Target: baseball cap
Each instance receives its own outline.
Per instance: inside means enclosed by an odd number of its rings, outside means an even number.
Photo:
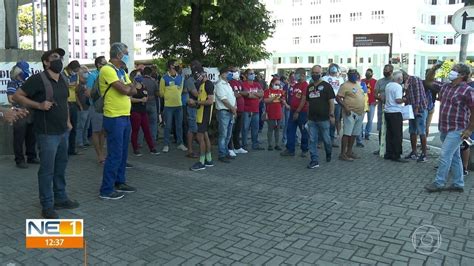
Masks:
[[[56,53],[60,55],[62,58],[65,54],[65,50],[64,50],[61,48],[58,48],[54,49],[47,51],[44,53],[43,54],[41,58],[42,61],[46,61],[48,60],[50,55],[54,53]]]
[[[275,78],[279,78],[280,77],[278,73],[272,75],[271,76]]]

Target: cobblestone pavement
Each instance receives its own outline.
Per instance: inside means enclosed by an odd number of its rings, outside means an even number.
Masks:
[[[215,167],[197,173],[187,170],[195,162],[173,147],[169,153],[156,156],[146,154],[140,158],[130,155],[130,162],[136,166],[127,171],[129,184],[137,187],[138,191],[119,201],[103,201],[98,198],[98,190],[101,180],[101,167],[96,164],[92,149],[71,158],[68,168],[68,188],[70,197],[82,203],[79,209],[59,212],[62,218],[84,218],[87,244],[87,262],[91,265],[101,264],[128,265],[160,264],[173,265],[205,265],[276,264],[320,265],[347,264],[474,265],[474,193],[471,178],[467,177],[465,193],[444,193],[428,194],[422,189],[425,184],[432,181],[435,173],[436,156],[434,150],[430,162],[401,164],[386,161],[371,154],[376,148],[375,136],[363,148],[354,149],[363,158],[352,163],[337,160],[339,150],[334,150],[333,161],[329,163],[321,162],[321,168],[310,170],[305,168],[309,158],[283,158],[275,151],[260,151],[242,155],[227,165],[217,162]],[[84,250],[25,250],[25,218],[40,218],[35,165],[26,170],[15,169],[13,160],[1,159],[0,170],[3,187],[0,193],[0,265],[79,265],[84,263]],[[411,236],[421,225],[433,225],[441,232],[440,248],[430,256],[415,251]],[[420,243],[433,244],[428,236]]]

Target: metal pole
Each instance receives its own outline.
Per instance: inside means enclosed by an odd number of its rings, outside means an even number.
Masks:
[[[43,21],[44,17],[43,6],[43,1],[40,1],[40,26],[41,40],[42,46],[41,50],[45,51],[44,50],[44,19]]]
[[[357,70],[358,64],[358,47],[356,47],[355,56],[355,67]]]
[[[390,38],[389,42],[390,40],[389,49],[389,56],[388,63],[391,64],[392,62],[392,55],[393,39],[393,33],[390,33],[389,38]]]
[[[47,39],[48,43],[48,48],[46,49],[50,50],[52,47],[52,42],[51,21],[51,13],[52,9],[51,6],[51,2],[50,0],[46,0],[47,8],[47,33],[48,35]]]
[[[33,21],[33,26],[32,24],[33,30],[33,50],[36,50],[36,20],[35,11],[34,0],[31,0],[32,11]]]
[[[467,48],[469,40],[469,34],[462,34],[461,36],[461,40],[460,44],[461,46],[459,56],[459,62],[462,63],[466,62],[467,58]]]

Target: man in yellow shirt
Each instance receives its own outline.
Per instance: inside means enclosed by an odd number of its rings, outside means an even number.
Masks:
[[[76,89],[79,83],[79,79],[77,73],[80,68],[80,64],[77,60],[73,60],[65,67],[63,73],[66,77],[68,82],[69,97],[68,98],[68,104],[70,120],[72,125],[72,128],[69,135],[68,146],[68,155],[76,155],[80,154],[75,150],[76,142],[76,132],[78,116],[78,107],[76,99]]]
[[[124,197],[124,193],[136,192],[136,189],[126,184],[125,172],[128,153],[128,144],[130,140],[130,134],[131,130],[130,117],[131,103],[130,96],[136,94],[139,83],[132,83],[124,70],[119,67],[124,63],[128,64],[128,47],[122,43],[112,43],[110,51],[110,63],[101,68],[99,74],[99,82],[100,92],[104,100],[104,111],[103,126],[107,136],[107,156],[104,167],[103,179],[99,197],[103,199],[120,199]]]

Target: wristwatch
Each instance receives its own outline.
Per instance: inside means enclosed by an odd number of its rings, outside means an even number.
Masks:
[[[330,117],[334,117],[334,114],[329,114]]]

